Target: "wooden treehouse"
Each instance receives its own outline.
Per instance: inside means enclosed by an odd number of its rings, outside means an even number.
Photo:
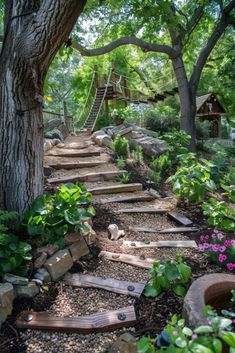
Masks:
[[[207,94],[196,98],[197,114],[197,115],[201,121],[203,121],[207,120],[211,122],[211,126],[210,137],[212,138],[216,138],[221,136],[221,116],[227,114],[225,110],[218,100],[215,94],[213,93],[209,93]]]
[[[172,96],[179,92],[177,87],[175,87],[170,90],[159,93],[153,91],[151,96],[143,94],[144,93],[136,89],[131,89],[128,85],[127,80],[127,76],[116,72],[114,62],[108,76],[104,75],[100,79],[98,72],[98,68],[95,64],[93,77],[87,98],[85,105],[78,119],[85,120],[83,127],[84,129],[93,131],[102,106],[104,104],[105,117],[109,118],[109,100],[113,100],[113,109],[117,109],[117,102],[121,100],[126,108],[128,104],[148,104],[155,105],[157,102],[162,101],[169,96]]]

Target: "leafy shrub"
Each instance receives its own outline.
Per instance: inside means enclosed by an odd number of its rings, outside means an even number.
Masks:
[[[215,228],[219,230],[230,231],[234,231],[235,229],[235,211],[231,208],[223,201],[219,201],[215,198],[211,198],[207,201],[202,204],[203,213],[208,216],[208,222],[209,224],[214,226]]]
[[[214,182],[218,185],[220,184],[221,179],[223,179],[225,174],[227,174],[229,170],[230,162],[227,155],[226,150],[222,147],[218,145],[217,144],[218,149],[214,157],[212,157],[211,162],[213,165],[213,167],[211,169],[211,177]]]
[[[212,125],[212,123],[208,120],[202,121],[198,118],[197,117],[195,122],[196,124],[196,135],[197,139],[204,141],[210,137],[210,133]]]
[[[140,353],[222,353],[223,345],[230,347],[230,353],[234,353],[235,343],[235,333],[231,332],[232,320],[219,316],[208,316],[208,325],[198,326],[193,330],[185,325],[185,321],[182,319],[178,319],[176,315],[173,315],[170,322],[157,338],[142,337],[137,343],[137,352]]]
[[[211,258],[211,260],[220,266],[227,269],[231,271],[235,270],[235,240],[230,240],[226,239],[225,235],[217,230],[214,230],[212,234],[201,234],[200,239],[201,243],[199,243],[198,248],[199,251],[203,252]]]
[[[125,159],[124,161],[123,157],[118,157],[116,161],[117,165],[119,169],[124,169],[126,164]]]
[[[129,172],[127,173],[125,173],[121,174],[118,178],[117,176],[117,180],[124,184],[127,184],[129,181],[131,177],[131,173]]]
[[[24,222],[27,226],[28,234],[32,236],[41,235],[46,242],[53,243],[57,243],[62,249],[64,246],[64,236],[69,233],[76,231],[81,231],[84,235],[89,233],[89,228],[83,223],[88,220],[94,215],[94,207],[84,208],[91,200],[91,194],[86,191],[85,187],[78,183],[76,184],[69,183],[61,186],[55,195],[42,195],[36,198],[32,205],[31,209],[25,213],[25,217]]]
[[[155,297],[159,295],[162,291],[167,290],[172,290],[176,295],[181,296],[185,296],[186,292],[185,284],[186,284],[190,281],[191,273],[191,268],[183,262],[182,257],[178,256],[177,263],[169,260],[161,264],[159,260],[154,262],[152,269],[149,271],[152,277],[152,281],[146,285],[144,293],[146,297]]]
[[[175,174],[167,179],[167,182],[173,183],[173,190],[177,197],[190,202],[201,202],[205,196],[206,190],[215,190],[217,185],[213,182],[210,177],[211,169],[213,165],[208,161],[204,159],[200,159],[197,161],[194,154],[190,153],[189,154],[181,156],[180,160],[180,164]]]
[[[138,145],[133,151],[132,154],[133,152],[133,158],[135,162],[135,163],[139,165],[139,164],[143,163],[143,150],[142,146]]]
[[[20,275],[26,275],[28,268],[28,264],[32,257],[31,254],[31,246],[25,242],[21,242],[17,236],[8,233],[8,228],[2,223],[15,220],[17,218],[17,214],[14,212],[9,212],[0,210],[0,277],[9,272]]]
[[[173,164],[177,164],[177,156],[188,153],[188,149],[190,138],[188,134],[181,130],[177,130],[173,129],[173,130],[169,132],[162,135],[161,138],[167,142],[170,147],[169,156]]]
[[[147,129],[154,131],[163,133],[166,132],[170,131],[175,128],[175,129],[179,129],[180,125],[178,117],[172,116],[164,116],[153,110],[149,110],[145,112],[145,125]]]
[[[127,139],[118,135],[117,135],[112,143],[112,147],[115,152],[119,158],[120,157],[121,157],[125,159],[129,156],[129,151],[130,151],[129,147],[129,143]]]

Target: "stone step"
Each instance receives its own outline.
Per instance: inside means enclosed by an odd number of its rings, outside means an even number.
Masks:
[[[87,188],[87,192],[88,191],[94,195],[107,194],[112,194],[116,193],[129,192],[142,191],[143,187],[142,184],[138,183],[131,183],[129,184],[122,184],[103,186],[95,187],[91,188]]]
[[[57,178],[53,178],[47,179],[48,183],[53,184],[65,183],[70,182],[91,182],[105,180],[110,180],[114,179],[119,176],[127,173],[127,171],[123,170],[118,171],[104,172],[87,173],[83,175],[79,174]]]

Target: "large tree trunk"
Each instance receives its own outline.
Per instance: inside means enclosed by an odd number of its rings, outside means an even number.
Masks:
[[[67,39],[79,15],[86,4],[86,0],[45,0],[41,1],[35,0],[5,0],[5,31],[0,59],[0,154],[0,208],[17,211],[21,215],[31,204],[35,197],[42,193],[43,189],[43,128],[42,109],[44,80],[49,66],[61,44]]]
[[[176,57],[178,58],[172,59],[172,63],[179,89],[180,107],[181,114],[180,125],[181,129],[188,133],[191,137],[189,148],[191,152],[196,150],[195,138],[196,138],[195,118],[196,110],[196,97],[193,97],[188,81],[185,70],[184,63],[181,56]]]
[[[0,129],[1,133],[0,148],[0,164],[1,168],[0,183],[0,208],[4,208],[8,210],[16,210],[21,213],[30,206],[35,197],[42,193],[43,189],[43,132],[42,105],[32,97],[35,95],[35,84],[37,81],[36,72],[32,72],[32,66],[30,62],[23,60],[9,50],[9,60],[5,60],[5,63],[0,62],[1,71],[0,76],[1,83],[0,90],[1,103],[0,106]],[[38,86],[37,92],[43,88],[41,82],[41,87]]]

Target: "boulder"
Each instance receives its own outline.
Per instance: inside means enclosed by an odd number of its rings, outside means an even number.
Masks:
[[[46,268],[50,275],[53,281],[55,281],[59,279],[71,268],[73,264],[73,260],[70,254],[69,250],[65,249],[64,250],[60,250],[47,260],[44,266]]]
[[[31,281],[26,285],[16,285],[14,286],[15,292],[17,297],[22,298],[32,298],[36,296],[39,292],[39,288],[35,282]]]
[[[100,130],[98,131],[93,133],[92,137],[91,137],[94,142],[100,146],[105,146],[110,147],[112,142],[112,141],[111,137],[102,130]]]
[[[124,333],[113,343],[109,351],[109,353],[137,353],[136,343],[136,339],[132,335],[128,333]]]
[[[54,128],[53,130],[49,131],[45,134],[45,137],[49,139],[59,139],[60,141],[64,141],[64,137],[62,133],[59,128]]]
[[[56,244],[50,244],[48,245],[47,245],[43,247],[37,248],[36,253],[36,255],[41,255],[39,254],[45,253],[49,256],[52,256],[55,252],[59,250],[59,246]]]
[[[27,285],[29,281],[28,278],[23,277],[15,275],[8,273],[6,273],[3,277],[3,281],[6,282],[11,283],[13,285]]]
[[[38,269],[34,276],[34,279],[39,280],[42,282],[51,282],[51,277],[48,271],[44,268],[39,268],[41,269]]]
[[[84,256],[90,253],[89,247],[88,246],[86,242],[83,237],[80,236],[80,239],[76,242],[69,246],[68,249],[70,251],[72,258],[72,259],[74,262],[78,260],[82,256]]]
[[[12,303],[15,298],[15,294],[13,286],[11,283],[1,283],[0,286],[0,326],[6,320],[7,316],[11,314],[13,308]]]
[[[47,254],[46,252],[42,252],[36,259],[34,262],[34,268],[37,269],[38,269],[43,266],[47,259]]]

